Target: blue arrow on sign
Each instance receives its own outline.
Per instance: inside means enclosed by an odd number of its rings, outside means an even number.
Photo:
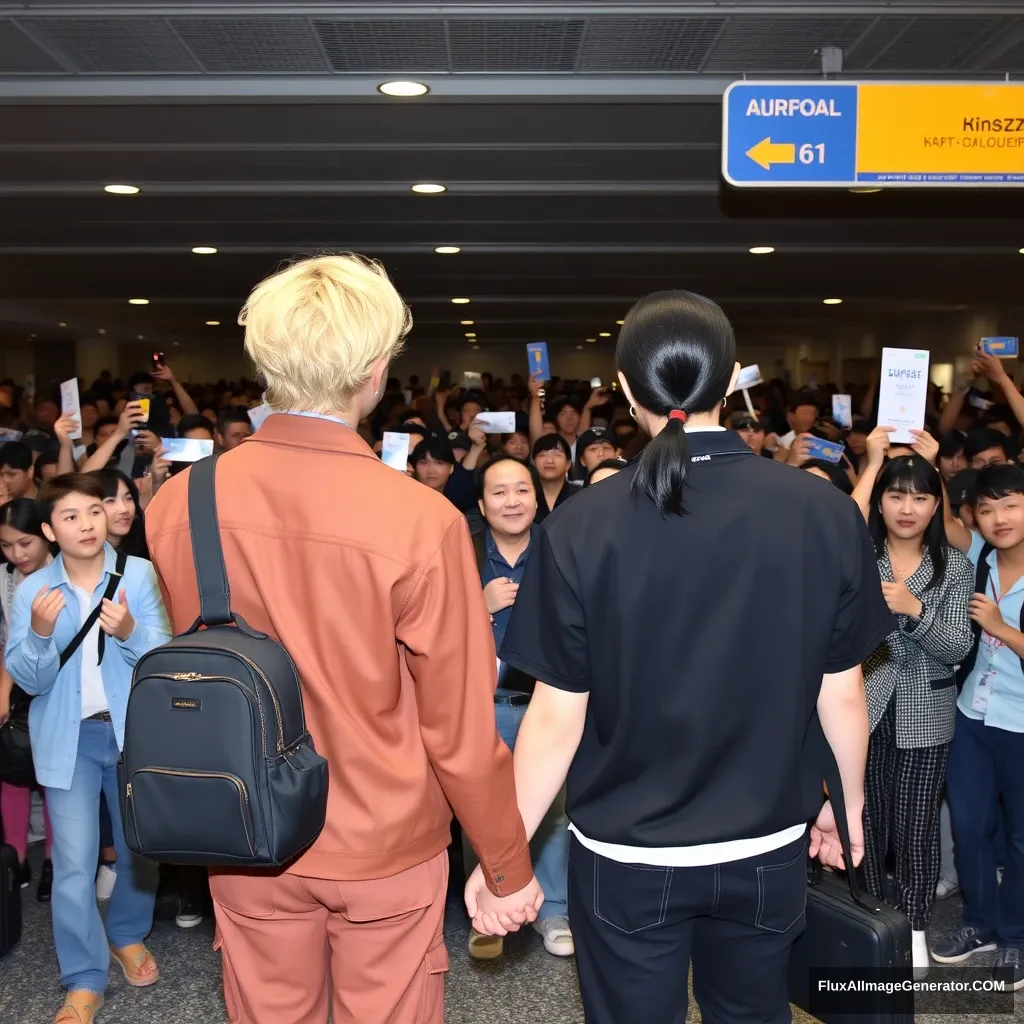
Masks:
[[[856,182],[857,88],[855,84],[796,84],[737,82],[727,88],[723,102],[723,175],[730,184],[767,186],[780,185],[803,186],[848,184]]]

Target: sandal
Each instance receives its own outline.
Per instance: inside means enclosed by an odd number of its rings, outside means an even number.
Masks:
[[[78,989],[67,992],[64,1002],[55,1019],[53,1024],[91,1024],[104,1004],[104,995],[83,989]]]
[[[138,943],[119,949],[111,946],[111,952],[120,965],[126,982],[132,987],[141,988],[155,984],[160,979],[160,972],[152,955],[143,943]],[[150,970],[144,970],[148,965],[152,965]]]

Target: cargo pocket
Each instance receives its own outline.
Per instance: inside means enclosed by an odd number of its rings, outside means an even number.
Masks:
[[[598,918],[618,931],[631,934],[657,927],[665,921],[671,887],[673,869],[669,868],[640,865],[629,865],[595,855],[594,876],[594,913]]]
[[[758,909],[754,924],[760,930],[781,934],[786,932],[802,920],[805,912],[807,880],[806,844],[801,844],[800,852],[790,860],[779,864],[758,866],[757,870],[758,878]]]
[[[219,927],[215,931],[213,950],[221,953],[222,967],[222,978],[223,992],[228,1020],[228,1024],[242,1024],[241,1010],[242,1006],[238,982],[228,956],[223,947],[223,939]]]
[[[445,976],[450,966],[449,955],[443,941],[427,952],[423,965],[424,972],[421,1003],[415,1024],[431,1024],[444,1018],[444,992]]]

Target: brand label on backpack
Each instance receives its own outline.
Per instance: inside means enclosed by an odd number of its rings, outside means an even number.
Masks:
[[[201,710],[202,701],[200,699],[188,698],[171,698],[171,708],[177,710]]]

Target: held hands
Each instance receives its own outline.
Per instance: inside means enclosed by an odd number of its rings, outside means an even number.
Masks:
[[[123,588],[119,593],[117,603],[104,598],[102,604],[99,620],[99,624],[105,633],[119,640],[124,641],[128,640],[135,628],[135,621],[129,610],[126,597],[126,593]]]
[[[991,636],[995,636],[1005,623],[998,605],[987,596],[980,593],[974,593],[970,599],[968,605],[969,617]]]
[[[493,615],[511,606],[515,601],[519,586],[508,578],[501,577],[493,580],[484,587],[483,591],[488,612]]]
[[[884,598],[891,612],[904,615],[913,618],[919,618],[923,611],[923,605],[910,591],[902,575],[894,569],[895,582],[882,582],[881,586]]]
[[[809,856],[813,859],[817,857],[823,866],[846,870],[842,848],[831,802],[826,801],[810,830]],[[858,809],[856,813],[848,814],[848,826],[853,863],[852,867],[858,867],[864,857],[863,813]]]
[[[31,606],[31,628],[39,637],[48,638],[52,635],[58,616],[65,606],[63,594],[59,588],[50,589],[44,586],[37,594]]]
[[[544,895],[535,877],[522,889],[504,898],[496,897],[486,888],[482,868],[478,865],[468,880],[465,889],[465,904],[475,930],[486,935],[505,935],[509,932],[518,931],[523,924],[535,921],[539,910],[544,901]]]

